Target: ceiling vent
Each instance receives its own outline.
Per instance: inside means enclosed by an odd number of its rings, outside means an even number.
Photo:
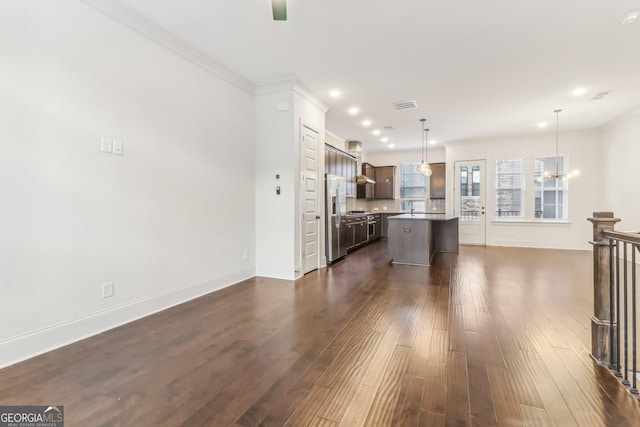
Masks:
[[[383,130],[384,129],[386,131],[390,131],[394,130],[394,127],[392,126],[384,126]]]
[[[612,92],[610,91],[603,91],[595,94],[595,96],[591,99],[596,100],[598,100],[603,98]]]
[[[413,100],[403,100],[405,101],[400,101],[392,103],[392,106],[397,110],[404,110],[413,109],[417,108],[417,103]]]

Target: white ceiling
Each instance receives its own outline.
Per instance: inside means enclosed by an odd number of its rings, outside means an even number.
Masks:
[[[388,125],[396,129],[386,134],[398,149],[420,146],[420,117],[426,117],[430,137],[442,143],[459,140],[553,132],[555,123],[554,109],[561,107],[560,130],[597,128],[622,115],[640,107],[640,22],[623,26],[618,19],[625,13],[640,9],[640,0],[538,0],[534,1],[516,0],[288,0],[288,22],[274,22],[271,17],[270,0],[121,0],[127,5],[179,38],[256,84],[294,78],[332,107],[327,114],[327,128],[343,138],[361,140],[366,150],[385,149],[385,145],[370,130]],[[390,103],[406,99],[416,100],[418,109],[395,112]],[[579,98],[571,94],[576,87],[586,87],[587,93]],[[344,93],[339,99],[332,99],[328,92],[337,87]],[[345,111],[353,104],[362,111],[354,118]],[[591,99],[599,91],[613,91],[602,100]],[[368,130],[359,123],[364,117],[374,122]],[[535,125],[541,121],[550,122],[548,129],[541,130]]]

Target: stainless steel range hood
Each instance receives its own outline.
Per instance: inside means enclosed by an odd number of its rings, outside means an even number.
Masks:
[[[361,142],[357,141],[349,141],[348,145],[349,149],[349,153],[356,158],[356,171],[360,173],[355,177],[355,182],[358,184],[375,184],[375,180],[363,174],[362,166],[361,151]]]

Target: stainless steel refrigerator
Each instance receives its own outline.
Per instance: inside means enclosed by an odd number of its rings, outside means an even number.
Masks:
[[[346,223],[346,178],[339,176],[326,173],[325,177],[326,189],[325,193],[326,197],[326,250],[327,262],[331,263],[345,256],[347,252]]]

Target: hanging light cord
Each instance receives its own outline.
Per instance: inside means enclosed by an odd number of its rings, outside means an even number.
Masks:
[[[558,150],[559,130],[559,113],[563,110],[559,109],[553,110],[556,114],[556,147],[555,168],[555,174],[557,178],[559,175],[558,158]]]
[[[426,129],[423,128],[423,138],[425,141],[424,145],[425,157],[425,163],[427,159],[428,161],[427,151],[428,153],[427,143],[428,145],[428,133],[429,129],[428,128]]]
[[[425,127],[425,123],[426,119],[425,120],[424,118],[419,120],[422,122],[422,138],[421,143],[422,143],[421,147],[421,151],[422,163],[425,163],[425,155],[426,151],[425,146],[425,139],[424,135]]]

